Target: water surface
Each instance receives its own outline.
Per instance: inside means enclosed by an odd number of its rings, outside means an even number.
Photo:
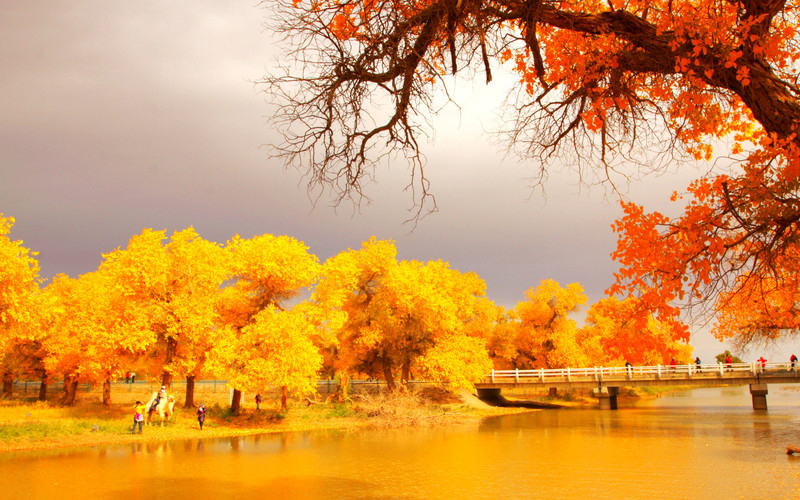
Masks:
[[[699,389],[667,396],[616,411],[586,410],[547,410],[487,419],[479,424],[382,430],[328,431],[117,446],[53,453],[21,453],[0,457],[0,491],[5,499],[199,499],[203,498],[330,499],[549,499],[760,498],[800,498],[800,459],[784,454],[787,444],[800,445],[800,393],[790,387],[769,386],[768,412],[753,411],[747,387]]]

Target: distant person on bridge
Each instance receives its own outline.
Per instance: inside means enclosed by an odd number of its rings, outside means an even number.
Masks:
[[[732,359],[730,354],[728,353],[725,358],[725,362],[728,369],[730,372],[732,369]]]
[[[792,354],[790,360],[791,365],[791,369],[793,372],[796,368],[797,363],[798,359],[796,355],[794,354]]]
[[[767,360],[761,356],[757,361],[761,363],[762,368],[762,372],[765,368],[766,362]]]
[[[702,371],[701,366],[701,361],[699,357],[696,357],[695,359],[695,363],[697,371],[697,372],[701,372]]]
[[[676,362],[674,358],[675,357],[671,358],[670,366],[670,370],[674,371],[676,367]]]

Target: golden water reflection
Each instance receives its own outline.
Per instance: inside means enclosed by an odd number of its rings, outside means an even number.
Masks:
[[[615,411],[585,410],[545,411],[488,419],[478,424],[461,426],[361,431],[329,431],[221,439],[136,444],[48,456],[21,454],[0,460],[0,491],[4,498],[159,499],[241,498],[292,499],[447,499],[458,498],[547,499],[760,498],[800,498],[800,460],[785,455],[786,444],[800,444],[800,393],[770,387],[769,412],[753,412],[746,388],[698,390]]]

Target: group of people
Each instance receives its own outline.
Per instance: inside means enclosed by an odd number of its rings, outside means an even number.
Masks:
[[[167,399],[166,387],[162,385],[152,403],[149,407],[144,403],[139,400],[136,401],[133,408],[134,418],[133,423],[132,434],[136,434],[137,427],[138,425],[138,433],[142,435],[142,429],[146,413],[151,413],[156,410],[161,401]],[[202,431],[205,420],[207,411],[204,404],[200,404],[196,413],[200,429]]]
[[[733,359],[730,353],[726,353],[724,364],[729,370],[732,369]],[[790,360],[791,370],[795,370],[797,368],[798,358],[795,354],[791,354]],[[698,372],[702,371],[701,366],[701,361],[699,357],[696,357],[694,361]],[[767,360],[762,356],[756,361],[761,363],[762,368],[766,368],[766,364]],[[672,358],[669,365],[672,370],[676,367],[676,362],[674,358]],[[630,362],[626,361],[625,364],[626,369],[630,370],[632,366]]]

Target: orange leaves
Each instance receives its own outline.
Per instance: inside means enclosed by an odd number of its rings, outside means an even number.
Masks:
[[[586,351],[578,344],[577,323],[569,316],[587,301],[581,286],[576,283],[570,284],[563,288],[553,280],[543,280],[538,287],[529,289],[526,293],[527,301],[518,303],[514,311],[515,326],[512,330],[501,328],[497,333],[504,335],[510,335],[512,339],[502,340],[497,338],[493,339],[494,351],[501,365],[507,363],[516,368],[552,368],[570,366],[586,366],[590,361]],[[511,344],[501,350],[497,348],[505,343]]]
[[[587,314],[586,325],[581,331],[582,343],[597,342],[599,352],[594,356],[595,362],[613,365],[622,365],[626,361],[635,364],[647,365],[666,364],[671,358],[688,359],[692,348],[686,344],[688,340],[685,329],[675,327],[679,325],[657,321],[639,300],[630,297],[621,301],[611,297],[602,300],[592,305]]]
[[[738,66],[736,62],[744,53],[740,50],[731,50],[727,55],[724,65],[727,68]]]
[[[351,3],[343,6],[342,11],[336,13],[332,21],[328,27],[332,34],[338,38],[345,40],[353,37],[357,32],[356,22],[353,16],[354,5]]]
[[[718,336],[747,342],[776,335],[775,329],[782,331],[794,329],[794,321],[786,319],[796,315],[791,297],[797,294],[794,278],[794,258],[800,218],[797,197],[800,167],[798,148],[791,142],[760,136],[763,149],[754,151],[742,165],[739,176],[722,176],[697,180],[689,187],[689,198],[682,215],[671,220],[642,211],[639,206],[624,206],[625,216],[613,226],[619,237],[617,251],[612,255],[622,266],[609,293],[637,293],[646,309],[657,312],[660,320],[676,326],[677,302],[715,301],[720,322],[717,331]]]

